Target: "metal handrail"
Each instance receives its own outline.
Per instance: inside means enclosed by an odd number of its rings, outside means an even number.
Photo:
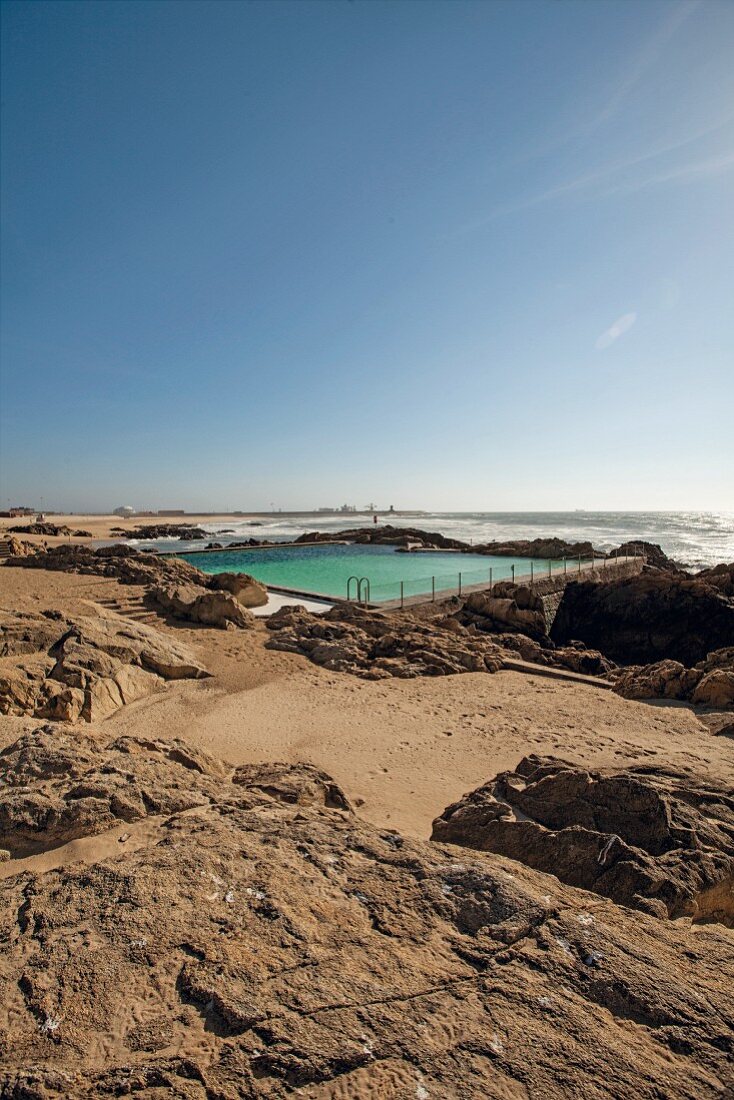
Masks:
[[[369,579],[367,577],[358,578],[357,597],[357,601],[363,605],[371,602],[370,583]],[[363,585],[366,585],[366,598],[363,599]]]
[[[351,582],[355,580],[357,587],[357,599],[359,599],[359,578],[355,575],[353,575],[348,578],[347,583],[347,601],[351,600],[350,590],[351,592]]]

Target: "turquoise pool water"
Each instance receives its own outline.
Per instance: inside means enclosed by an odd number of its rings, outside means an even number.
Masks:
[[[266,584],[342,599],[347,596],[347,583],[350,576],[369,578],[371,602],[381,602],[401,598],[400,581],[405,597],[430,593],[434,582],[436,592],[457,591],[460,572],[463,586],[489,582],[491,568],[493,581],[511,578],[513,563],[518,577],[530,573],[531,560],[442,552],[410,554],[397,552],[394,547],[345,545],[303,546],[294,545],[263,549],[238,549],[204,553],[188,552],[177,555],[208,574],[223,572],[246,572]],[[532,559],[536,578],[547,576],[549,567],[554,571],[563,569],[563,562],[549,563],[547,559]],[[356,588],[352,582],[352,596]]]

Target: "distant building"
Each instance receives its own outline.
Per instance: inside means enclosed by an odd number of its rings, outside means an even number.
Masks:
[[[183,516],[186,514],[184,509],[168,509],[166,510],[158,510],[157,515],[162,517]]]
[[[115,508],[113,512],[114,515],[122,517],[129,517],[135,515],[135,509],[131,506],[120,506]]]

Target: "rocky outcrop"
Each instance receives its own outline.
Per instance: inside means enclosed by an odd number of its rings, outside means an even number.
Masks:
[[[438,612],[434,618],[416,618],[410,612],[389,614],[364,610],[352,604],[338,604],[324,614],[313,614],[300,607],[286,607],[266,619],[266,625],[274,633],[268,648],[303,654],[315,663],[334,671],[347,672],[369,679],[445,675],[469,672],[496,672],[509,660],[518,658],[546,666],[594,675],[603,675],[615,666],[601,655],[580,645],[560,648],[545,640],[541,643],[523,635],[507,633],[490,637],[473,626],[463,626],[460,600],[454,613]]]
[[[413,528],[384,525],[380,526],[358,528],[335,532],[310,532],[297,537],[295,543],[328,542],[341,542],[345,541],[368,545],[383,545],[404,547],[410,544],[424,548],[458,550],[470,550],[469,544],[456,539],[449,538],[437,532],[429,532]]]
[[[220,628],[234,627],[249,628],[254,625],[254,616],[229,591],[212,591],[197,585],[185,584],[164,584],[153,586],[148,593],[149,600],[177,619]]]
[[[193,566],[182,560],[140,552],[134,547],[118,544],[96,549],[87,546],[65,544],[42,550],[30,556],[7,558],[6,566],[41,569],[86,575],[95,575],[115,578],[124,584],[179,583],[206,584],[207,578]]]
[[[208,538],[207,533],[200,527],[181,524],[163,523],[159,524],[143,525],[130,530],[117,529],[120,536],[129,539],[140,540],[169,539],[176,538],[186,541],[198,541]]]
[[[161,689],[165,680],[206,677],[208,673],[186,646],[151,628],[113,616],[83,617],[65,617],[53,612],[40,614],[0,611],[0,656],[5,658],[0,669],[0,715],[26,715],[63,721],[96,721],[107,717],[121,706]]]
[[[653,1095],[692,1100],[719,1100],[734,1085],[730,988],[734,972],[734,944],[716,926],[702,927],[693,938],[686,928],[625,910],[600,897],[589,912],[589,896],[501,857],[418,843],[358,821],[333,783],[303,764],[242,767],[232,776],[182,744],[126,739],[107,748],[90,738],[80,747],[43,732],[5,752],[7,774],[19,774],[4,822],[17,821],[26,846],[43,853],[45,871],[30,859],[14,874],[14,859],[0,865],[0,907],[3,941],[0,1092],[19,1097],[165,1096],[177,1100],[303,1096],[488,1098],[593,1096],[601,1100],[646,1100]],[[41,811],[17,809],[22,790],[47,806],[51,846],[44,847]],[[76,838],[75,862],[58,849],[64,836]]]
[[[353,605],[336,605],[324,614],[314,615],[299,606],[285,607],[268,618],[265,625],[275,633],[268,644],[268,648],[304,654],[315,663],[333,671],[348,672],[370,679],[443,675],[471,671],[497,671],[502,665],[502,650],[487,639],[472,636],[454,619],[437,624],[419,622],[409,617],[364,610]]]
[[[2,551],[2,557],[25,557],[37,553],[39,548],[38,544],[16,538],[17,537],[9,536],[0,542],[0,551]]]
[[[565,557],[586,559],[592,557],[603,558],[607,555],[595,549],[590,541],[572,542],[556,537],[527,540],[494,541],[471,548],[472,552],[487,555],[507,557],[559,560]]]
[[[643,666],[629,666],[614,673],[615,689],[622,696],[633,699],[664,698],[680,700],[717,708],[734,707],[734,647],[711,652],[705,659],[690,669],[678,661],[666,660]]]
[[[480,629],[500,633],[507,631],[523,633],[535,638],[544,638],[547,634],[547,623],[543,599],[530,586],[501,582],[493,586],[491,591],[471,593],[464,602],[462,621],[468,624],[475,623]]]
[[[47,522],[37,522],[32,524],[16,526],[8,529],[12,534],[29,534],[53,537],[74,537],[93,538],[91,532],[80,529],[72,529],[66,525],[57,525]]]
[[[112,577],[124,584],[147,585],[150,602],[177,618],[209,625],[225,627],[230,623],[235,626],[246,627],[252,624],[252,618],[245,609],[267,603],[267,589],[247,573],[205,574],[186,561],[142,552],[133,547],[117,544],[95,550],[88,547],[64,545],[41,551],[28,557],[12,557],[7,559],[6,565]]]
[[[589,649],[581,642],[571,643],[567,646],[557,646],[545,639],[537,641],[521,634],[505,634],[499,640],[503,648],[510,657],[516,654],[524,661],[558,669],[564,669],[584,675],[608,678],[610,673],[618,667],[598,651]]]
[[[679,566],[665,554],[660,545],[643,540],[633,540],[620,545],[614,553],[619,556],[643,556],[647,564],[652,567],[670,571],[678,571]]]
[[[728,597],[734,597],[734,563],[723,563],[702,571],[695,575],[695,579],[716,588],[724,595]]]
[[[432,839],[508,856],[536,869],[554,874],[566,883],[612,898],[615,902],[662,917],[716,920],[734,927],[734,801],[729,792],[669,770],[659,774],[648,768],[588,770],[553,757],[525,757],[513,772],[504,772],[446,809],[434,823]]]
[[[390,545],[406,548],[454,550],[496,556],[507,556],[524,558],[559,559],[565,557],[590,557],[593,553],[599,558],[606,557],[601,551],[594,551],[591,542],[571,542],[558,538],[540,538],[533,540],[498,541],[475,545],[434,532],[429,532],[414,528],[385,525],[352,529],[336,532],[310,532],[298,537],[295,542],[322,542],[347,541],[359,544]]]
[[[713,650],[734,646],[734,602],[705,580],[683,574],[646,568],[640,573],[620,580],[604,582],[570,582],[565,589],[549,635],[559,645],[575,639],[600,650],[620,664],[646,664],[669,658],[690,667],[702,660]]]
[[[130,824],[150,815],[172,814],[208,804],[216,797],[217,787],[226,771],[221,764],[180,740],[162,741],[121,737],[102,752],[99,737],[92,734],[69,737],[50,724],[30,732],[0,753],[0,845],[8,849],[14,859],[59,847],[81,837],[97,835],[122,822]],[[196,782],[192,784],[192,772],[196,773]]]

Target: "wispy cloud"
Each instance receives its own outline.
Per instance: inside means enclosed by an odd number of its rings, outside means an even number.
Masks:
[[[630,193],[655,185],[724,173],[734,167],[734,149],[707,159],[692,160],[650,173],[642,173],[615,183],[615,178],[626,172],[692,146],[706,137],[730,127],[734,119],[734,114],[721,121],[707,126],[679,140],[658,146],[634,157],[609,162],[591,171],[580,174],[552,187],[509,203],[498,205],[486,217],[459,228],[459,233],[480,229],[496,218],[534,207],[556,199],[577,193],[581,195],[587,192],[594,197],[604,197],[617,193]]]
[[[640,84],[662,55],[668,43],[681,27],[701,4],[701,0],[685,0],[685,2],[674,5],[648,40],[641,45],[636,53],[631,59],[624,72],[602,108],[586,124],[582,124],[577,131],[578,135],[587,135],[591,133],[617,114],[635,87]]]
[[[680,3],[672,4],[665,16],[649,37],[638,46],[626,60],[624,67],[618,75],[616,83],[607,93],[605,101],[591,116],[585,115],[568,125],[563,132],[528,150],[513,162],[519,164],[545,157],[571,142],[588,138],[619,114],[634,90],[641,84],[663,55],[668,44],[678,31],[701,5],[703,0],[684,0]],[[584,95],[584,103],[588,97]]]
[[[717,176],[734,168],[734,150],[719,156],[715,156],[704,160],[694,161],[644,176],[628,183],[622,183],[606,190],[603,194],[608,195],[624,192],[628,193],[641,190],[648,187],[691,178]]]
[[[604,350],[613,344],[636,323],[637,316],[636,312],[631,312],[621,316],[608,328],[599,336],[595,343],[596,350]]]

